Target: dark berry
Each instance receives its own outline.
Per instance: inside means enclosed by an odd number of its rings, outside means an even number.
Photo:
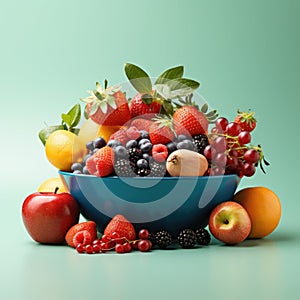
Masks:
[[[150,169],[148,168],[140,168],[139,170],[138,168],[136,172],[138,176],[144,177],[149,175],[150,173]]]
[[[209,141],[207,135],[203,134],[200,134],[193,137],[193,142],[198,153],[199,153],[203,155],[204,154],[204,150],[207,145],[209,145]]]
[[[142,152],[143,153],[149,153],[152,149],[152,145],[150,141],[149,143],[145,143],[141,145],[140,144],[140,149]]]
[[[126,158],[127,156],[127,151],[125,147],[123,146],[117,146],[114,148],[114,152],[118,159],[119,158]]]
[[[138,146],[140,147],[144,144],[151,143],[151,141],[147,138],[143,138],[139,140],[141,141],[138,142]]]
[[[211,237],[209,233],[206,229],[201,227],[202,228],[199,228],[195,231],[197,239],[197,243],[200,245],[208,245],[210,243],[211,239]]]
[[[179,136],[178,134],[177,141],[180,142],[184,140],[187,140],[189,138],[185,135],[183,134],[180,134]]]
[[[71,166],[71,169],[73,172],[78,171],[80,171],[81,174],[82,172],[83,167],[81,163],[75,162],[77,163],[73,163]]]
[[[107,146],[112,147],[110,148],[114,148],[118,146],[120,146],[123,144],[119,141],[115,140],[110,140],[109,142],[108,140]]]
[[[191,248],[196,244],[197,238],[196,233],[191,229],[185,229],[181,231],[178,236],[178,242],[181,247],[186,248]]]
[[[87,141],[86,147],[89,151],[93,151],[94,147],[94,142],[93,141],[89,141],[88,143]]]
[[[149,240],[145,240],[143,239],[139,241],[138,244],[138,249],[142,252],[147,252],[151,249],[152,245],[150,241]]]
[[[149,133],[147,131],[143,130],[141,130],[140,133],[140,139],[149,139]]]
[[[121,159],[117,159],[114,164],[114,169],[116,174],[120,177],[135,177],[135,175],[133,171],[132,167],[129,160],[123,158]]]
[[[168,150],[168,154],[169,154],[177,150],[177,146],[176,143],[172,142],[171,142],[166,145]]]
[[[154,236],[155,246],[156,244],[159,248],[164,249],[171,245],[172,243],[172,239],[171,234],[164,230],[161,231],[158,231]]]
[[[126,152],[128,152],[129,160],[131,163],[135,165],[137,161],[141,158],[142,158],[142,153],[140,149],[136,148],[131,148]]]
[[[140,169],[144,168],[148,168],[149,165],[147,160],[142,158],[143,159],[139,159],[136,164],[137,168]]]
[[[93,142],[93,144],[94,148],[99,148],[99,149],[105,146],[106,145],[106,141],[101,137],[96,138]]]
[[[150,162],[150,176],[157,177],[164,177],[166,173],[166,164],[164,163],[160,163],[153,160],[154,161]]]
[[[85,166],[84,165],[82,173],[87,175],[91,175],[90,174],[87,167]]]
[[[138,146],[138,142],[135,140],[129,140],[126,144],[126,149],[135,148]]]
[[[146,229],[141,229],[138,234],[139,238],[142,239],[148,239],[149,237],[149,231]]]
[[[195,147],[194,143],[190,140],[186,139],[177,143],[177,149],[185,149],[193,151],[197,150],[195,148]]]

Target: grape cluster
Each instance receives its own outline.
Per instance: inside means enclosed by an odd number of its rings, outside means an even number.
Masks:
[[[270,165],[265,159],[260,145],[254,146],[250,144],[252,136],[250,132],[242,129],[242,128],[237,122],[230,122],[224,117],[219,117],[215,123],[215,127],[212,128],[209,135],[210,141],[210,145],[206,146],[203,153],[209,162],[209,168],[206,175],[238,174],[240,177],[245,176],[249,177],[254,175],[257,166],[260,165],[263,171],[264,171],[262,163],[263,161],[266,165]]]

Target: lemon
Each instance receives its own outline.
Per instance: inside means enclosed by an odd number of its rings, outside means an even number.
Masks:
[[[72,163],[81,161],[86,153],[86,148],[84,144],[80,141],[77,135],[69,131],[63,130],[56,130],[50,134],[47,140],[46,139],[45,150],[46,156],[50,163],[55,167],[60,170],[66,171],[70,171]]]
[[[40,192],[54,192],[56,188],[60,188],[57,191],[57,193],[69,192],[65,186],[64,185],[62,181],[59,177],[52,177],[54,178],[49,178],[42,182],[38,188],[37,191]]]

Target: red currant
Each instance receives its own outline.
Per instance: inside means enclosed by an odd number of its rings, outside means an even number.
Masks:
[[[139,240],[134,240],[131,244],[131,248],[137,250],[138,248],[138,244]]]
[[[225,137],[221,136],[219,136],[214,140],[213,145],[217,152],[224,152],[226,150],[227,146]]]
[[[141,239],[148,239],[149,235],[149,231],[146,229],[141,229],[139,232],[138,237]]]
[[[238,124],[234,122],[232,122],[228,124],[226,128],[226,133],[231,136],[238,136],[238,135],[241,131],[241,126]]]
[[[91,254],[95,251],[93,251],[93,246],[90,244],[89,244],[85,246],[85,250],[87,254]]]
[[[116,244],[115,249],[116,252],[119,253],[124,253],[125,251],[124,252],[124,248],[123,244]]]
[[[259,159],[260,157],[258,152],[254,149],[250,149],[246,151],[245,150],[244,157],[244,158],[246,162],[255,164]]]
[[[131,251],[131,247],[130,243],[127,242],[123,244],[124,250],[124,252],[129,253]]]
[[[151,246],[150,241],[146,240],[139,240],[138,243],[138,249],[142,252],[148,252],[151,248]]]
[[[111,239],[111,238],[104,234],[103,236],[102,234],[101,240],[105,243],[110,241]]]
[[[76,249],[78,253],[84,253],[85,251],[85,247],[82,243],[78,243],[76,247]]]
[[[248,177],[250,177],[254,175],[255,171],[255,166],[253,164],[249,163],[245,163],[243,166],[242,170],[241,170],[243,175],[244,175]]]
[[[223,132],[225,131],[228,124],[228,120],[224,117],[220,117],[216,120],[215,124],[218,131],[219,132]]]
[[[93,244],[92,248],[93,246],[93,252],[96,253],[100,253],[101,249],[101,248],[100,244]]]
[[[242,145],[244,145],[250,143],[251,139],[251,134],[247,131],[243,131],[239,133],[238,138],[238,142]]]

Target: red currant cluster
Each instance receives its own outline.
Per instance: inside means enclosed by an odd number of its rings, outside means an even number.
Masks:
[[[138,235],[139,239],[130,241],[125,238],[120,236],[119,233],[115,232],[112,233],[111,237],[104,235],[100,238],[92,241],[87,237],[82,236],[82,231],[80,232],[81,236],[74,236],[77,241],[75,245],[78,253],[96,254],[97,253],[106,253],[107,251],[114,250],[118,253],[128,253],[132,250],[138,250],[142,252],[146,252],[150,251],[152,247],[152,243],[149,239],[149,231],[146,229],[141,229]]]
[[[208,175],[236,174],[240,177],[246,176],[250,177],[254,175],[257,166],[259,165],[264,173],[262,162],[269,166],[269,164],[265,159],[260,145],[256,146],[250,144],[251,140],[251,131],[256,127],[254,126],[245,128],[242,123],[234,122],[230,122],[224,117],[219,117],[215,122],[215,127],[212,128],[209,135],[210,143],[204,150],[204,156],[208,159],[210,166],[206,174]]]

